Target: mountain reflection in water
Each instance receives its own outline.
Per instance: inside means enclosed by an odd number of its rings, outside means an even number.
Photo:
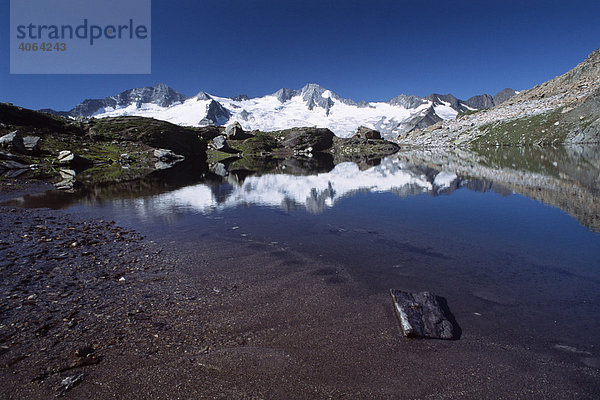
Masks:
[[[581,146],[547,148],[532,147],[498,148],[472,151],[435,149],[405,151],[381,160],[371,160],[367,163],[341,162],[336,165],[320,162],[313,172],[309,167],[317,164],[300,160],[268,160],[262,165],[256,159],[252,160],[253,168],[236,168],[236,163],[219,163],[203,167],[182,164],[172,169],[152,174],[144,180],[117,184],[88,187],[76,193],[50,192],[40,195],[24,197],[10,203],[30,207],[64,208],[76,204],[93,206],[108,201],[127,201],[130,208],[141,214],[158,216],[178,212],[192,211],[207,214],[222,210],[251,206],[261,206],[281,209],[287,211],[299,208],[317,214],[335,206],[341,199],[360,193],[378,193],[389,192],[403,197],[421,195],[448,195],[461,188],[480,192],[492,190],[502,195],[518,193],[560,208],[578,219],[580,223],[596,231],[600,231],[600,153],[597,147]]]

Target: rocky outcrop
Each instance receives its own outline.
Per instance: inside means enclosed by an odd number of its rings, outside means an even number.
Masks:
[[[196,129],[184,127],[167,122],[148,118],[126,116],[128,117],[115,117],[95,119],[86,122],[85,127],[96,139],[126,141],[143,143],[151,147],[171,150],[177,154],[196,159],[205,159],[206,155],[207,142],[202,137]]]
[[[354,136],[355,138],[370,139],[382,139],[381,134],[379,131],[363,126],[359,126],[361,127],[358,127],[357,131]]]
[[[288,130],[279,131],[274,134],[277,136],[281,136],[284,138],[281,143],[283,147],[295,150],[305,150],[309,148],[313,151],[323,151],[332,147],[334,134],[329,129],[323,128],[293,128]]]

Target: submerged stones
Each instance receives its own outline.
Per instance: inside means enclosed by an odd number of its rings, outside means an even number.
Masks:
[[[405,337],[415,338],[454,339],[458,339],[460,335],[460,329],[453,316],[447,306],[446,300],[429,292],[421,292],[413,293],[395,289],[391,289],[390,293],[394,303],[396,313],[400,321],[402,332]]]

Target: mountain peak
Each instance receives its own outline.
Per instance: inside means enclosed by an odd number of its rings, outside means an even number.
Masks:
[[[301,89],[301,93],[318,93],[320,94],[326,91],[326,89],[320,85],[315,83],[308,83]]]
[[[336,94],[328,90],[317,84],[313,83],[309,83],[302,88],[300,92],[302,98],[306,103],[309,110],[313,110],[317,106],[322,108],[326,110],[326,115],[329,115],[330,108],[334,105],[332,98],[338,99],[340,97]]]
[[[203,91],[199,91],[194,97],[198,100],[211,100],[212,98],[209,94]]]

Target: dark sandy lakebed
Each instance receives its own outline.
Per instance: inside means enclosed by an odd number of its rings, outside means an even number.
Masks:
[[[2,284],[0,334],[1,398],[48,398],[61,393],[68,398],[457,398],[594,399],[600,392],[600,290],[599,235],[559,209],[545,205],[488,181],[464,180],[458,188],[450,173],[394,175],[393,185],[379,178],[381,170],[392,168],[384,162],[367,178],[378,183],[378,190],[357,190],[355,183],[364,177],[346,163],[321,180],[313,176],[246,179],[240,187],[227,183],[200,183],[133,196],[99,188],[80,197],[53,193],[26,198],[0,207],[2,226],[0,247]],[[401,336],[388,289],[429,290],[445,297],[463,332],[459,341],[409,340]],[[61,392],[62,379],[82,377],[70,391]],[[412,177],[431,175],[432,187]],[[36,208],[44,203],[60,210]]]

